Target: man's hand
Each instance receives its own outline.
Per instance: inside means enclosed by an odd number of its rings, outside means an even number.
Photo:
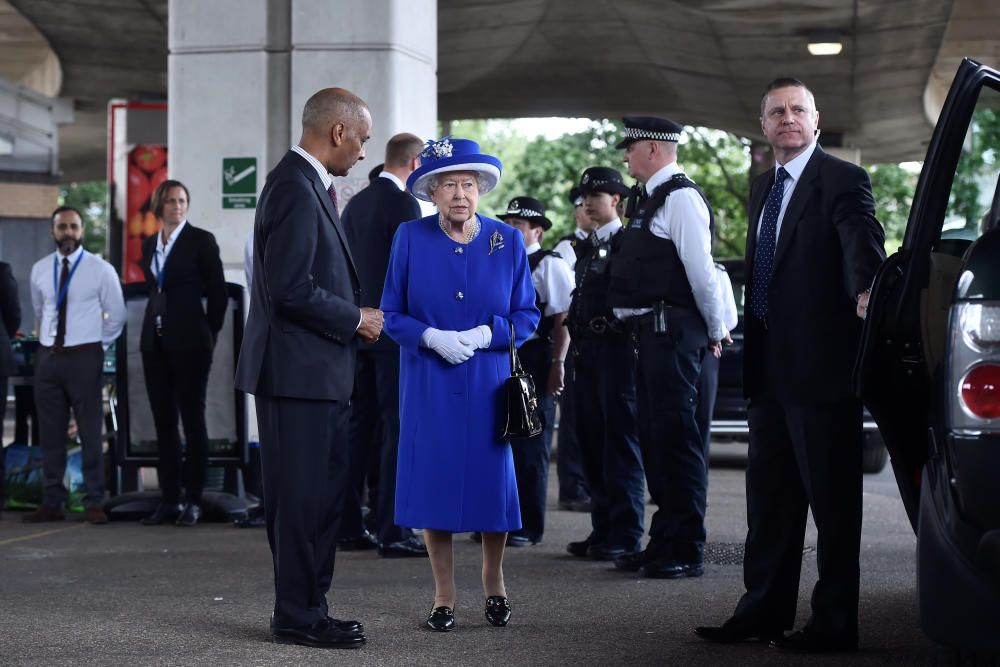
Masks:
[[[551,364],[547,385],[547,389],[548,393],[557,397],[560,396],[564,388],[564,363],[554,359]]]
[[[865,319],[870,296],[870,290],[861,293],[857,298],[857,308],[856,310],[858,318]]]
[[[722,341],[719,340],[709,341],[708,347],[708,351],[717,359],[721,357],[722,351]]]
[[[383,328],[384,320],[383,312],[378,309],[365,307],[361,308],[362,320],[357,330],[357,335],[365,342],[371,344],[376,342],[379,338]]]

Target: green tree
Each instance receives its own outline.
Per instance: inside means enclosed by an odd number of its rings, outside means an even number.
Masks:
[[[80,210],[83,215],[85,236],[83,245],[90,252],[103,256],[106,252],[108,228],[107,217],[107,181],[85,181],[71,183],[61,187],[59,201],[60,205],[71,206]]]
[[[876,216],[884,228],[886,237],[885,248],[890,255],[901,245],[917,181],[917,174],[907,170],[896,164],[874,164],[866,167],[871,180],[876,206]]]

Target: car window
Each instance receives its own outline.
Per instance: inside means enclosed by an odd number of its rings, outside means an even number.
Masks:
[[[969,243],[976,240],[984,231],[1000,172],[1000,91],[985,85],[981,91],[962,149],[949,197],[947,210],[941,227],[940,241],[935,249],[940,252],[959,255]],[[949,248],[954,248],[954,252],[949,252]]]

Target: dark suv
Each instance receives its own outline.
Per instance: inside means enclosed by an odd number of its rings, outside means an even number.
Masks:
[[[747,441],[749,434],[747,419],[747,401],[743,396],[742,375],[744,288],[745,282],[744,259],[720,260],[731,280],[739,318],[737,327],[732,331],[733,345],[725,347],[720,363],[718,387],[711,426],[712,441],[731,440]],[[864,418],[863,469],[865,473],[878,473],[884,469],[888,460],[888,454],[875,422],[866,411]]]
[[[938,120],[919,179],[901,249],[886,260],[875,279],[855,375],[858,391],[878,425],[889,451],[901,495],[917,537],[917,583],[922,626],[928,636],[964,661],[1000,655],[1000,187],[1000,72],[966,59],[960,66]]]

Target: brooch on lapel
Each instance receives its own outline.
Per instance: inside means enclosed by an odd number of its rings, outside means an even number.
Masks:
[[[491,236],[489,240],[490,244],[490,250],[488,255],[492,255],[494,251],[504,248],[504,239],[499,231],[495,231]]]

